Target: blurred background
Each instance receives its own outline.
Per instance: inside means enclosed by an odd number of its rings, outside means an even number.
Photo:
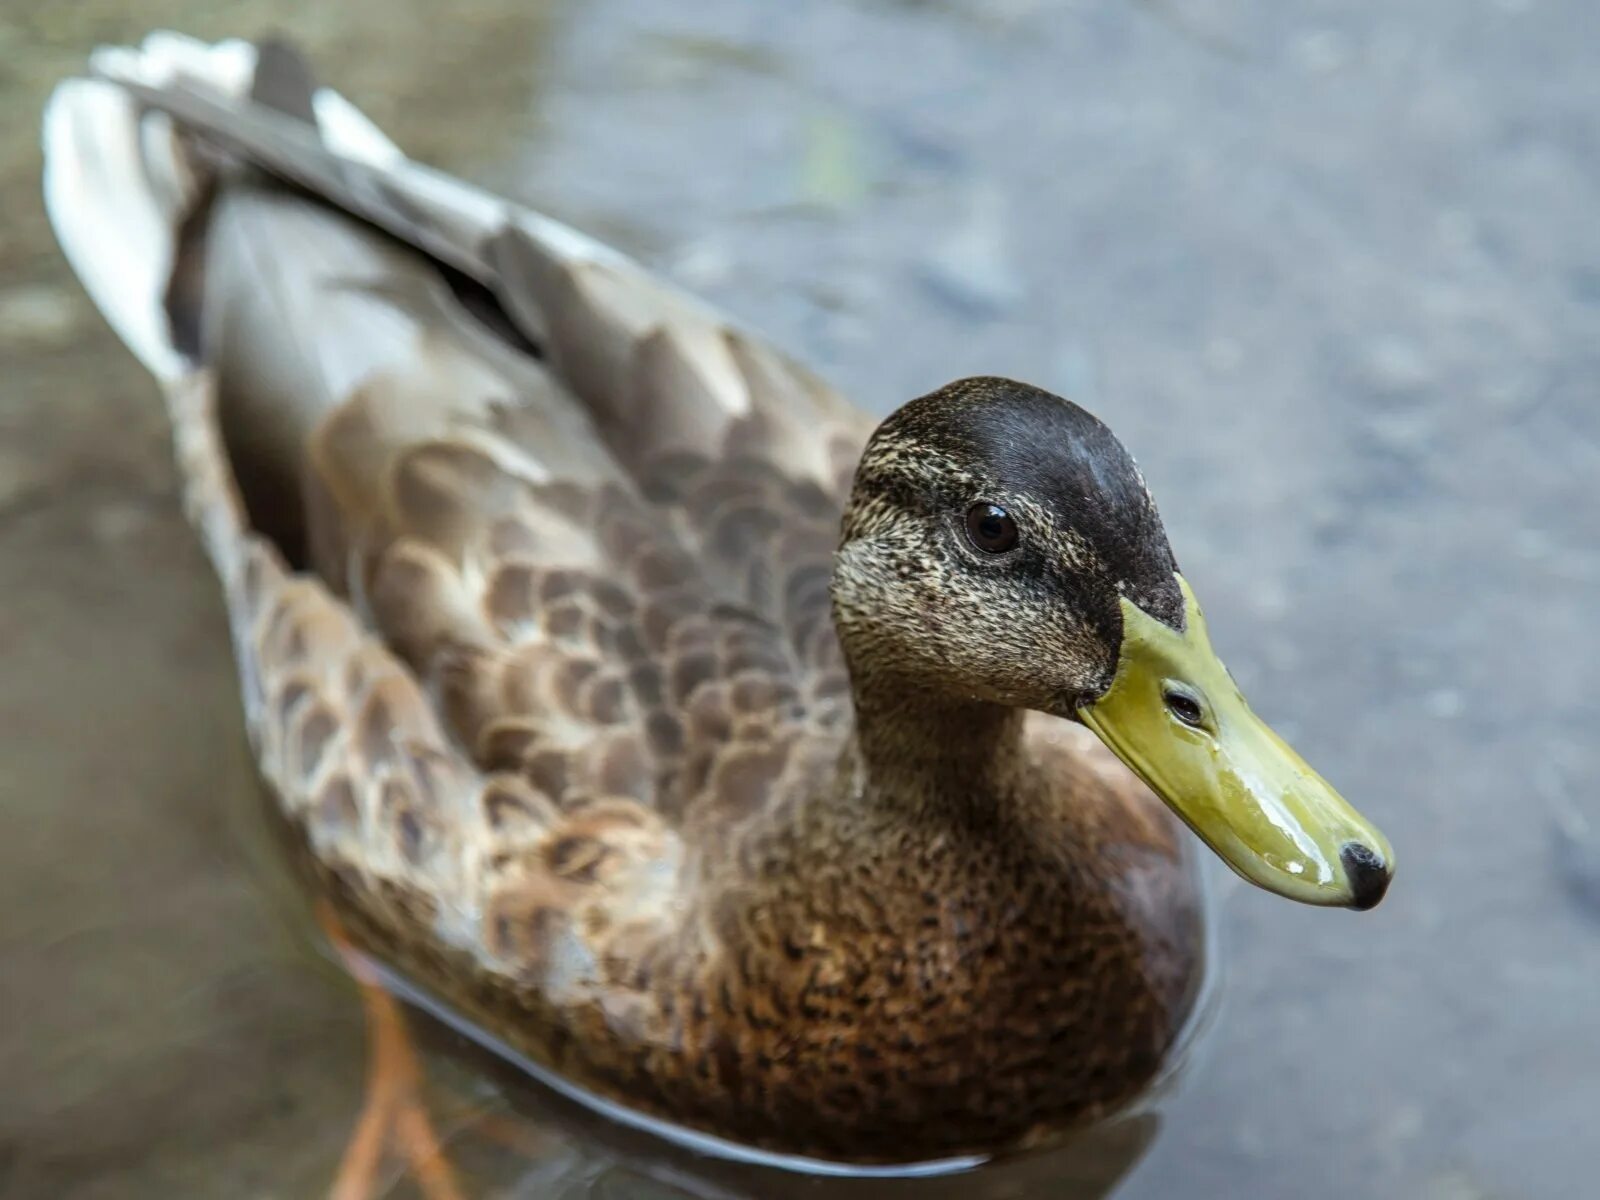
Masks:
[[[1259,708],[1392,837],[1401,867],[1387,903],[1369,916],[1316,912],[1233,887],[1222,898],[1226,998],[1186,1081],[1156,1108],[1156,1136],[1115,1194],[1128,1200],[1352,1194],[1401,1200],[1565,1200],[1594,1186],[1593,1120],[1600,1111],[1600,633],[1600,73],[1586,0],[866,0],[477,0],[326,4],[297,0],[5,1],[0,28],[0,969],[0,1193],[8,1197],[317,1196],[326,1188],[358,1108],[365,1057],[356,995],[315,952],[262,831],[217,589],[179,510],[165,424],[154,388],[102,325],[60,260],[38,202],[37,113],[50,87],[94,46],[166,25],[209,37],[283,30],[411,153],[557,215],[629,251],[802,356],[875,413],[968,372],[1005,373],[1066,393],[1104,417],[1140,459],[1221,651]],[[459,1140],[476,1196],[676,1196],[614,1152],[513,1113],[518,1088],[437,1038],[431,1038],[436,1111]],[[1047,1177],[1037,1196],[1094,1195]]]

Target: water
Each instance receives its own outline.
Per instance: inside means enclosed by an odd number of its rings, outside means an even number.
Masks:
[[[1564,1200],[1594,1188],[1589,1132],[1600,1103],[1600,806],[1596,804],[1600,414],[1591,394],[1600,364],[1600,84],[1583,0],[1419,0],[1373,7],[1281,0],[817,0],[807,3],[465,0],[444,22],[424,0],[378,5],[152,0],[141,8],[9,2],[1,19],[0,276],[0,947],[0,1192],[9,1197],[316,1196],[327,1187],[358,1106],[365,1058],[355,992],[314,950],[300,901],[275,865],[243,745],[218,594],[182,518],[156,396],[69,281],[38,212],[34,114],[48,87],[95,40],[124,40],[162,22],[205,34],[292,29],[331,76],[417,154],[545,207],[638,255],[800,353],[876,412],[960,374],[999,371],[1067,392],[1106,417],[1140,458],[1221,650],[1259,708],[1393,838],[1401,871],[1384,907],[1368,915],[1316,912],[1235,887],[1221,906],[1228,975],[1223,1008],[1184,1087],[1138,1127],[1071,1161],[1036,1163],[993,1189],[1023,1196],[1094,1195],[1067,1175],[1130,1166],[1119,1200],[1354,1194],[1410,1200]],[[431,1102],[477,1195],[658,1195],[656,1150],[585,1130],[436,1030],[428,1032]]]

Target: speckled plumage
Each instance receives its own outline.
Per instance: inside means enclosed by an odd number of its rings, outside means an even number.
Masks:
[[[318,879],[360,941],[419,985],[537,1061],[624,1105],[774,1150],[856,1160],[903,1160],[1001,1148],[1119,1107],[1149,1084],[1191,1010],[1202,976],[1199,903],[1173,820],[1082,728],[1059,719],[1105,684],[1116,661],[1119,593],[1165,619],[1182,620],[1164,535],[1135,468],[1100,424],[1065,402],[1005,380],[966,380],[907,406],[878,429],[803,369],[579,235],[406,162],[338,98],[317,94],[318,132],[246,104],[255,52],[169,40],[97,60],[118,85],[76,81],[57,95],[46,140],[59,184],[51,206],[69,253],[119,330],[165,385],[189,508],[226,590],[251,735],[263,770]],[[951,515],[998,488],[1034,532],[1022,563],[1002,575],[961,549]],[[157,245],[111,281],[96,276],[95,231],[120,189],[142,188]],[[139,167],[133,175],[95,157],[110,145]]]

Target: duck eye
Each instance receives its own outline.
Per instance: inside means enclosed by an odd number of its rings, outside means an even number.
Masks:
[[[1163,700],[1169,711],[1182,723],[1193,728],[1204,728],[1204,711],[1198,699],[1186,690],[1168,686],[1163,693]]]
[[[965,527],[969,539],[976,548],[986,553],[995,554],[1005,553],[1017,545],[1019,535],[1015,520],[1003,507],[989,503],[979,503],[972,506],[966,514]]]

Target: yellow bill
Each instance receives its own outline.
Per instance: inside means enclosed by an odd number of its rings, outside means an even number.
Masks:
[[[1178,577],[1186,608],[1186,632],[1179,633],[1122,599],[1123,641],[1115,679],[1104,697],[1079,709],[1080,719],[1166,802],[1235,872],[1264,889],[1304,903],[1367,909],[1381,901],[1393,872],[1393,853],[1386,839],[1254,714],[1211,647],[1202,613],[1186,581]]]

